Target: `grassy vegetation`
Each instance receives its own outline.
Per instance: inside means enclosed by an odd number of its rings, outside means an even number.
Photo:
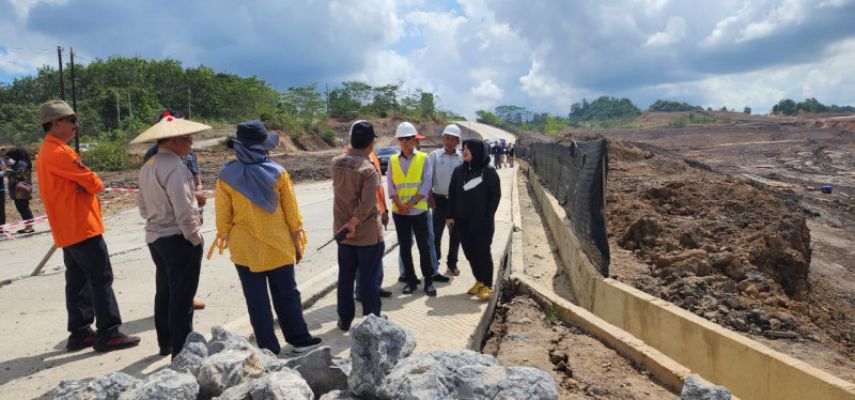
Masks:
[[[702,115],[697,115],[693,113],[686,116],[682,116],[669,122],[668,126],[672,128],[679,128],[694,125],[726,124],[732,122],[728,119],[724,119],[718,118]]]

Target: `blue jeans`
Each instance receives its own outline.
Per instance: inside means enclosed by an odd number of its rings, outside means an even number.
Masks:
[[[267,349],[277,354],[282,350],[274,331],[270,294],[272,294],[272,302],[287,343],[294,345],[299,345],[308,341],[311,337],[303,316],[300,294],[297,287],[293,265],[288,265],[264,272],[251,272],[246,266],[236,265],[246,301],[248,311],[258,347]],[[270,289],[268,293],[268,284]]]
[[[427,211],[428,216],[427,221],[428,219],[427,228],[428,226],[429,245],[430,253],[433,275],[437,275],[438,273],[439,262],[436,255],[435,243],[435,239],[433,226],[432,219],[432,210]],[[399,263],[399,275],[401,278],[405,276],[403,259],[399,251],[398,265]],[[412,236],[415,241],[415,235],[413,232]]]
[[[348,325],[355,317],[354,291],[353,282],[358,272],[359,277],[360,295],[362,302],[363,316],[371,314],[380,316],[381,302],[379,294],[380,282],[382,282],[382,259],[385,248],[384,241],[370,246],[364,246],[338,245],[338,262],[339,266],[337,296],[337,313],[340,321]]]

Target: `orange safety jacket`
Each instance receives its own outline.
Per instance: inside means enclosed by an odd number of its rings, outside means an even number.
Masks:
[[[382,179],[378,186],[376,195],[378,204],[379,211],[382,213],[387,213],[387,208],[385,200],[385,191],[383,185]],[[382,178],[382,172],[381,165],[379,159],[373,150],[370,154],[370,158],[381,177]]]
[[[103,223],[100,204],[97,195],[104,187],[103,182],[95,173],[83,165],[79,155],[57,137],[47,134],[41,146],[36,159],[36,169],[40,194],[49,222],[56,247],[63,248],[102,234],[105,230]]]

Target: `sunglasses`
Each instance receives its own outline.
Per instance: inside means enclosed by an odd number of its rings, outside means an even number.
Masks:
[[[77,122],[77,117],[75,116],[71,116],[69,117],[63,118],[63,120],[69,122],[73,124],[76,124]]]
[[[402,137],[398,138],[398,141],[409,141],[413,139],[414,137],[410,136],[412,137]]]

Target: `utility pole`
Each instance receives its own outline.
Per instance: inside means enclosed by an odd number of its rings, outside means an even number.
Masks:
[[[131,98],[130,91],[128,91],[127,94],[128,101],[129,115],[129,116],[132,122],[133,120],[133,115]]]
[[[189,85],[187,85],[187,117],[188,119],[192,119],[191,102],[191,91]]]
[[[76,80],[75,69],[74,54],[74,50],[71,46],[70,51],[71,80],[72,82],[72,107],[76,114],[77,111],[77,103]],[[79,132],[79,124],[78,129],[74,137],[75,149],[78,154],[80,153]]]
[[[64,82],[63,73],[62,50],[62,46],[57,46],[57,52],[59,68],[59,95],[60,99],[64,100],[65,98]]]
[[[330,105],[329,90],[328,85],[329,84],[325,83],[325,87],[326,105],[326,110],[327,118],[329,118],[330,114]]]
[[[116,129],[120,129],[120,111],[119,94],[118,92],[114,92],[116,101],[116,114],[117,122]]]

